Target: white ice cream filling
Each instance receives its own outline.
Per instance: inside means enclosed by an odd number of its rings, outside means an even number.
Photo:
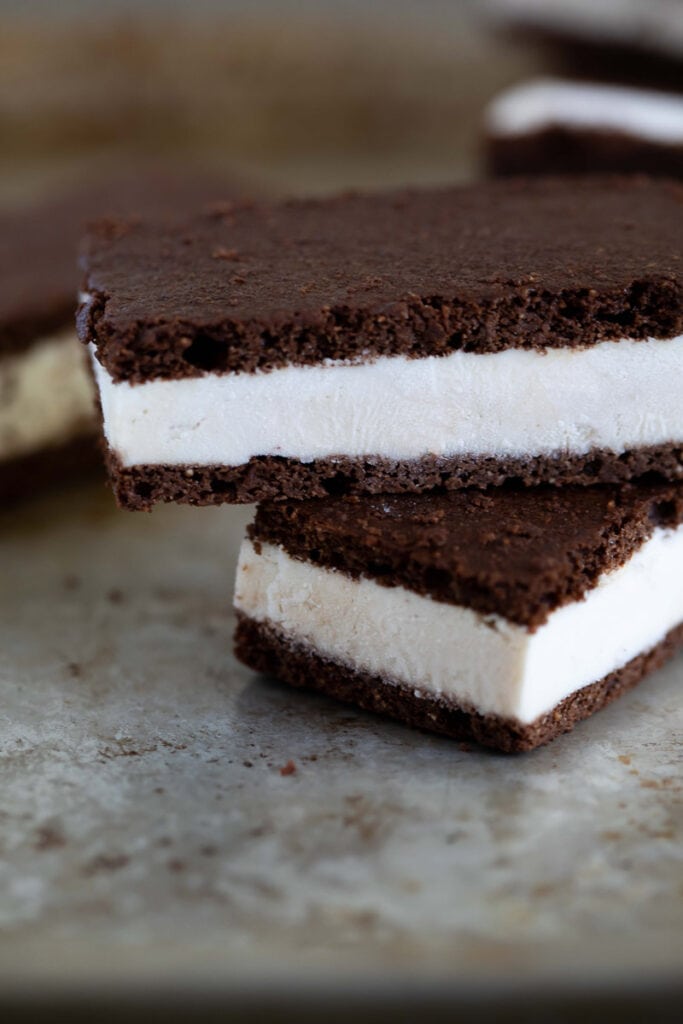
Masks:
[[[683,403],[679,392],[683,373],[683,336],[667,340],[610,341],[579,349],[558,348],[541,351],[515,349],[489,354],[454,352],[446,356],[411,359],[398,355],[352,364],[331,361],[313,366],[291,366],[269,372],[213,374],[178,380],[154,380],[136,385],[114,381],[95,358],[94,366],[100,392],[107,442],[123,465],[242,465],[254,456],[284,456],[305,462],[333,456],[374,456],[406,461],[426,456],[519,456],[585,454],[596,448],[620,453],[637,447],[683,442]]]
[[[673,530],[658,528],[625,565],[604,574],[583,600],[560,607],[534,633],[497,615],[483,615],[470,609],[433,600],[398,586],[382,586],[367,578],[353,579],[341,573],[293,558],[276,545],[261,543],[258,552],[248,539],[243,543],[238,564],[234,607],[256,621],[272,626],[291,641],[345,666],[409,688],[418,696],[443,698],[461,706],[529,724],[577,690],[598,681],[654,647],[683,620],[683,527]]]
[[[524,83],[506,90],[495,99],[488,109],[486,119],[489,132],[499,136],[518,136],[556,127],[584,130],[598,130],[621,133],[655,143],[679,145],[683,143],[683,96],[617,86],[548,79],[542,79]]]
[[[49,446],[64,443],[83,433],[93,430],[95,423],[95,394],[85,351],[74,330],[70,329],[34,342],[29,348],[0,358],[0,459],[4,460],[22,456]]]

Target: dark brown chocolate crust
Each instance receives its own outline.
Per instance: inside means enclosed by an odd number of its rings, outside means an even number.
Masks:
[[[683,91],[683,53],[669,52],[648,44],[648,34],[645,30],[639,37],[623,41],[600,34],[592,38],[581,32],[553,31],[544,26],[527,22],[514,29],[513,35],[544,52],[549,71],[584,80],[615,82],[636,86],[679,92]],[[642,2],[641,25],[646,26],[648,1]]]
[[[674,178],[683,178],[683,146],[660,144],[617,132],[593,130],[577,130],[555,125],[543,130],[522,135],[492,136],[486,142],[486,161],[489,172],[496,176],[605,173],[639,173]]]
[[[176,502],[200,506],[225,503],[250,503],[271,500],[294,500],[355,494],[420,493],[434,489],[487,488],[509,482],[530,486],[541,483],[568,484],[617,483],[644,477],[673,481],[683,479],[683,446],[662,445],[635,449],[618,455],[604,450],[593,450],[585,455],[527,458],[451,457],[428,456],[403,463],[379,457],[335,457],[304,463],[294,459],[271,456],[254,457],[242,466],[144,465],[124,468],[114,453],[109,451],[107,457],[110,480],[120,506],[132,510],[150,510],[157,502]]]
[[[238,613],[234,652],[241,661],[254,670],[268,674],[294,687],[313,690],[372,712],[396,719],[414,727],[477,743],[507,753],[531,751],[570,731],[579,723],[636,685],[643,677],[661,667],[683,645],[683,624],[673,630],[653,649],[636,657],[619,670],[569,696],[548,713],[528,725],[494,715],[481,715],[476,710],[427,695],[416,696],[417,680],[414,687],[407,687],[339,664],[323,657],[311,649],[294,644],[272,627]]]
[[[228,193],[234,194],[236,188],[214,175],[187,168],[163,170],[144,163],[97,180],[82,181],[60,194],[29,206],[0,214],[0,354],[23,349],[37,338],[73,325],[79,284],[78,253],[79,243],[88,221],[100,216],[180,216]]]
[[[95,345],[99,359],[114,380],[139,383],[152,378],[172,379],[224,372],[266,370],[291,364],[310,365],[329,359],[361,359],[383,355],[438,356],[457,350],[482,353],[507,349],[581,346],[620,338],[671,337],[683,333],[683,187],[671,182],[616,178],[532,179],[485,182],[466,187],[292,201],[269,206],[237,204],[170,230],[153,225],[107,222],[92,231],[84,258],[84,288],[92,298],[79,309],[78,321],[81,340]]]
[[[103,460],[99,440],[93,433],[76,437],[61,445],[48,448],[23,456],[0,462],[0,506],[5,507],[19,500],[27,499],[64,484],[99,473],[103,475]]]
[[[442,602],[465,606],[483,614],[496,614],[532,630],[542,624],[556,607],[580,600],[602,574],[623,565],[660,524],[673,528],[683,522],[683,482],[676,484],[579,487],[493,488],[485,492],[461,491],[428,494],[335,499],[259,504],[249,535],[255,543],[268,542],[282,547],[292,556],[318,566],[338,570],[354,578],[365,577],[385,586],[400,586]]]

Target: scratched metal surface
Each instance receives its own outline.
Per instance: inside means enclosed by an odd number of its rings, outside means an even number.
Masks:
[[[409,986],[427,978],[450,986],[537,985],[571,977],[572,984],[680,982],[683,956],[682,660],[678,661],[575,732],[531,756],[506,759],[412,731],[315,697],[287,691],[240,668],[230,654],[232,567],[247,511],[162,508],[151,515],[118,513],[104,490],[85,488],[0,518],[0,990],[119,984],[211,986],[222,994],[264,978],[273,986],[336,985],[344,977]],[[280,773],[291,759],[297,771]]]

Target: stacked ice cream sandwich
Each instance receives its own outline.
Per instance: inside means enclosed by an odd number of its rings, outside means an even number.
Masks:
[[[111,482],[122,507],[145,510],[160,502],[259,502],[240,555],[235,594],[238,656],[250,667],[416,725],[509,751],[530,749],[573,727],[657,667],[683,640],[683,187],[646,180],[535,178],[436,190],[363,195],[265,205],[224,204],[172,227],[112,219],[94,228],[86,246],[79,333],[91,353],[101,400]]]
[[[496,24],[518,40],[533,43],[541,52],[545,66],[553,76],[517,84],[494,99],[485,115],[485,145],[489,171],[496,175],[604,172],[638,172],[682,178],[683,170],[683,6],[676,0],[614,0],[608,4],[582,0],[570,4],[547,0],[488,0],[487,7]]]

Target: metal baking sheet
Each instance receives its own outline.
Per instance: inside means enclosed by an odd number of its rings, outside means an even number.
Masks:
[[[150,515],[118,512],[104,488],[85,488],[5,514],[0,520],[0,987],[4,993],[142,986],[146,992],[211,990],[227,998],[247,985],[351,992],[344,979],[406,991],[427,982],[456,991],[560,984],[658,986],[681,982],[683,954],[683,818],[681,755],[683,663],[680,659],[571,734],[528,756],[499,756],[404,728],[316,696],[291,691],[242,669],[231,656],[231,588],[236,551],[250,510],[161,507]]]

